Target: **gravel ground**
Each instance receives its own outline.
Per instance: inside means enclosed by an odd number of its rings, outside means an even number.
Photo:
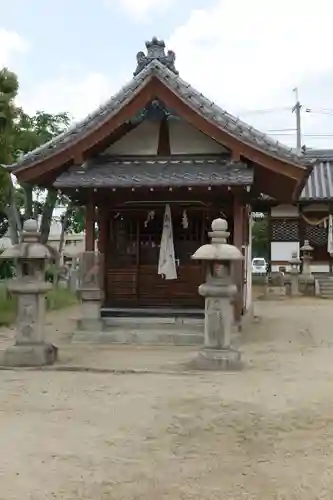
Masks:
[[[256,303],[256,311],[260,318],[249,327],[241,347],[245,366],[241,373],[207,373],[185,372],[182,363],[192,356],[194,350],[181,348],[95,347],[66,344],[77,310],[49,315],[48,334],[59,342],[63,370],[73,365],[89,368],[148,370],[147,373],[129,373],[125,374],[45,371],[0,371],[0,500],[44,499],[124,500],[283,499],[333,499],[333,405],[332,400],[333,364],[332,301],[305,299],[289,301]],[[12,334],[11,330],[0,330],[2,347],[6,346]]]

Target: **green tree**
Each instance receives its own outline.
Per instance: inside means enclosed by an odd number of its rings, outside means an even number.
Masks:
[[[20,109],[17,114],[17,118],[15,126],[15,140],[14,144],[16,156],[23,153],[26,153],[38,147],[61,133],[69,126],[70,118],[68,113],[64,113],[52,114],[41,111],[37,111],[36,115],[30,116]],[[32,185],[24,184],[22,187],[24,191],[25,195],[24,218],[30,218],[38,215],[42,215],[41,226],[41,239],[43,243],[47,243],[54,209],[57,203],[57,194],[55,190],[51,188],[46,193],[39,190],[39,199],[34,199],[34,189]],[[41,197],[44,198],[44,203],[39,202]]]
[[[68,216],[67,229],[69,232],[76,233],[80,233],[84,231],[85,227],[85,207],[80,206],[76,206],[72,204],[71,206],[71,210]]]
[[[2,222],[1,227],[1,232],[7,229],[8,226],[20,229],[19,225],[20,223],[15,201],[15,192],[11,176],[8,173],[1,165],[11,163],[15,157],[14,153],[15,147],[15,119],[17,111],[14,102],[16,96],[18,91],[18,81],[17,76],[6,68],[0,69],[0,217]],[[13,231],[12,240],[17,241]]]
[[[33,116],[28,115],[23,109],[16,107],[14,102],[18,89],[18,80],[15,74],[5,68],[0,71],[0,238],[9,227],[13,244],[18,241],[22,225],[22,220],[39,215],[42,215],[41,228],[43,242],[47,242],[54,208],[57,202],[57,192],[53,189],[42,192],[31,185],[25,184],[21,186],[13,185],[12,177],[2,165],[10,164],[22,155],[36,148],[61,133],[70,123],[69,113],[50,114],[40,110]],[[38,193],[38,198],[34,195]]]
[[[267,260],[269,256],[269,247],[268,226],[268,222],[267,217],[262,218],[264,219],[254,220],[252,228],[252,257],[262,257]]]

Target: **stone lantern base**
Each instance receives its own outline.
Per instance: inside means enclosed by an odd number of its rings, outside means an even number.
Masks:
[[[54,345],[45,343],[34,344],[31,343],[27,344],[16,344],[7,348],[4,352],[0,363],[4,366],[19,367],[30,367],[52,365],[57,360],[58,350]]]
[[[197,355],[190,363],[190,368],[199,370],[224,371],[234,371],[242,369],[241,354],[239,351],[232,349],[215,349],[203,348]]]

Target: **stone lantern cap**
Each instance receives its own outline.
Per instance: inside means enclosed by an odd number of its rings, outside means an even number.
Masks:
[[[23,227],[22,242],[6,249],[1,255],[0,258],[4,260],[13,260],[17,259],[24,260],[50,260],[55,258],[57,254],[56,250],[49,246],[40,243],[40,234],[38,231],[37,221],[33,219],[25,220]]]
[[[212,221],[211,227],[212,231],[208,233],[208,234],[211,239],[211,243],[202,246],[190,257],[195,260],[220,261],[233,261],[242,260],[243,256],[240,250],[235,246],[227,243],[227,239],[230,234],[228,231],[228,222],[224,219],[218,218]]]
[[[303,251],[307,252],[310,252],[314,250],[313,247],[310,246],[309,241],[310,240],[306,240],[305,239],[304,244],[300,249],[300,251],[305,252]]]

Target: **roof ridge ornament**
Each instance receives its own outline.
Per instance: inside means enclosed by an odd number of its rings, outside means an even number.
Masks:
[[[153,37],[151,41],[146,41],[145,45],[147,50],[147,55],[142,51],[138,52],[136,57],[137,61],[137,66],[133,76],[135,76],[141,72],[152,60],[157,60],[177,75],[179,74],[175,67],[175,52],[169,50],[165,54],[165,42],[156,38],[158,37]]]

